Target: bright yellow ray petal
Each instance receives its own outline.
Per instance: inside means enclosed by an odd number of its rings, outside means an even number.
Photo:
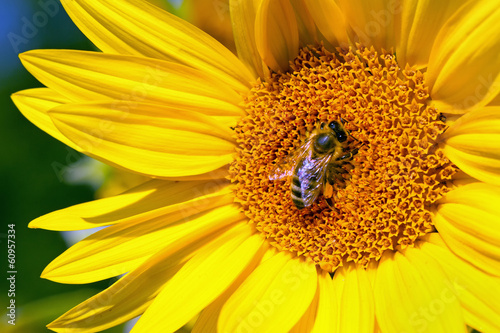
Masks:
[[[344,266],[336,270],[333,280],[333,286],[336,295],[338,308],[342,310],[337,312],[336,320],[338,332],[373,332],[374,328],[375,314],[373,295],[372,288],[365,269],[353,263],[349,263]]]
[[[476,237],[492,244],[500,244],[500,205],[500,187],[488,184],[478,182],[458,187],[448,193],[440,200],[437,212],[447,217],[452,221],[453,225],[464,231],[469,235]]]
[[[254,330],[264,332],[288,332],[308,308],[315,294],[317,283],[317,273],[314,266],[281,252],[261,264],[228,300],[221,311],[218,328],[219,332],[238,332],[238,330]]]
[[[172,243],[184,238],[195,240],[243,219],[238,207],[229,205],[201,212],[191,216],[186,216],[184,211],[178,211],[145,221],[122,223],[108,227],[95,233],[74,245],[67,250],[48,265],[42,273],[42,277],[61,283],[88,283],[120,275],[133,269],[142,263],[158,251]]]
[[[319,288],[317,288],[314,297],[309,306],[302,316],[289,332],[292,333],[298,333],[311,332],[315,325],[316,315],[318,310],[319,294],[320,293]]]
[[[376,273],[378,268],[379,261],[371,261],[368,265],[366,269],[367,276],[373,291],[373,288],[375,284],[376,277]]]
[[[339,308],[338,307],[332,279],[326,271],[321,270],[321,271],[318,275],[318,288],[319,294],[318,307],[313,329],[312,328],[311,333],[316,333],[329,332],[333,333],[337,332],[337,320]]]
[[[500,59],[499,55],[500,35],[492,32],[500,30],[500,5],[499,1],[483,0],[470,1],[452,16],[443,27],[435,41],[430,57],[426,81],[429,85],[431,98],[440,102],[440,108],[449,108],[464,112],[469,108],[487,105],[500,91]]]
[[[238,121],[242,118],[239,116],[211,116],[211,117],[214,121],[222,127],[227,128],[233,127],[233,128],[237,125]]]
[[[351,41],[358,42],[366,46],[374,46],[375,48],[389,50],[395,47],[394,27],[398,20],[398,16],[401,12],[401,5],[399,0],[394,1],[376,0],[363,0],[359,1],[345,0],[338,0],[341,9],[344,14],[345,20],[349,26],[350,38]]]
[[[230,129],[222,127],[209,117],[198,113],[178,110],[153,104],[135,103],[110,103],[74,104],[61,106],[51,110],[50,115],[57,127],[63,134],[81,147],[89,155],[110,164],[149,176],[165,178],[194,175],[214,170],[231,162],[233,158],[234,146]]]
[[[500,94],[497,95],[497,96],[488,103],[488,106],[500,106]]]
[[[378,323],[382,331],[387,333],[406,332],[466,332],[466,327],[462,317],[460,306],[457,300],[450,300],[446,302],[441,299],[442,292],[448,288],[448,280],[436,261],[415,248],[408,248],[404,255],[398,252],[386,251],[382,257],[378,269],[374,289],[375,308]]]
[[[469,297],[465,296],[463,298],[468,302],[472,304],[471,309],[464,309],[463,311],[465,320],[471,328],[468,332],[473,333],[478,331],[481,332],[500,332],[500,327],[498,324],[500,319],[498,315],[498,310],[489,308],[481,304],[479,300],[470,294]],[[494,281],[494,283],[498,285],[500,281]],[[477,330],[472,330],[473,327]]]
[[[220,300],[220,296],[216,301],[213,302],[202,311],[190,333],[217,333],[217,322],[221,307],[223,306],[224,302]],[[223,300],[225,301],[228,296]]]
[[[255,37],[255,21],[256,11],[260,1],[252,0],[230,0],[229,2],[232,26],[237,52],[239,57],[247,66],[253,70],[255,76],[263,78],[268,76],[268,72],[267,68],[263,62],[257,49]]]
[[[293,60],[297,55],[299,50],[299,36],[297,23],[294,11],[292,5],[286,0],[263,0],[257,8],[255,26],[255,33],[256,45],[260,55],[263,60],[269,67],[275,71],[286,71],[289,66],[289,61]]]
[[[199,29],[169,13],[150,4],[146,1],[134,0],[120,1],[90,0],[63,0],[62,2],[69,15],[82,32],[103,52],[127,55],[139,55],[154,58],[174,61],[198,69],[220,81],[224,82],[239,92],[248,90],[249,82],[253,81],[254,77],[242,63],[225,47],[213,38]]]
[[[216,241],[226,233],[231,233],[231,229],[227,231],[223,229],[196,240],[188,237],[180,239],[151,257],[138,267],[120,279],[107,289],[73,308],[50,324],[49,328],[58,332],[74,332],[99,331],[122,323],[142,314],[152,302],[161,289],[181,268],[191,258],[199,251],[203,251],[206,245]]]
[[[264,255],[272,251],[268,251],[268,243],[264,242],[259,251],[243,271],[226,291],[222,294],[202,311],[199,316],[192,330],[192,333],[217,333],[217,324],[219,319],[220,311],[229,298],[261,262]]]
[[[406,288],[402,277],[396,262],[396,253],[392,251],[385,251],[379,262],[375,282],[373,289],[375,302],[376,318],[379,325],[385,333],[399,332],[403,326],[409,326],[409,316],[413,310],[409,309],[411,302],[409,293]],[[412,330],[404,329],[408,332],[415,332],[415,329]],[[400,284],[403,288],[399,288]],[[395,308],[394,304],[398,305]]]
[[[432,297],[430,303],[428,303],[431,313],[437,315],[436,324],[440,325],[444,332],[466,332],[466,327],[458,300],[445,300],[441,299],[443,290],[449,290],[449,280],[441,267],[441,263],[424,253],[419,249],[413,247],[409,247],[404,251],[404,255],[408,260],[411,266],[419,272],[430,296]],[[437,298],[444,302],[444,308],[438,309],[442,304],[437,305]],[[420,294],[423,291],[416,288]],[[429,328],[435,327],[430,323]]]
[[[419,243],[421,250],[425,252],[440,263],[448,277],[451,283],[447,290],[443,290],[442,297],[443,300],[458,298],[464,310],[464,314],[467,324],[482,332],[489,332],[500,331],[500,315],[498,311],[500,308],[500,278],[490,276],[472,265],[462,260],[451,252],[438,233],[433,233],[426,236],[426,241]]]
[[[58,140],[72,148],[80,152],[82,148],[79,147],[61,133],[55,126],[46,111],[58,106],[72,102],[65,97],[48,88],[36,88],[34,89],[29,89],[18,92],[12,95],[12,99],[16,106],[27,119],[35,125]]]
[[[443,199],[438,207],[435,223],[437,229],[449,247],[459,256],[487,272],[500,276],[500,209],[497,205],[500,201],[500,187],[481,183],[474,183],[457,188],[452,191]]]
[[[307,6],[319,30],[330,43],[334,45],[344,46],[349,46],[349,39],[347,33],[347,25],[345,21],[344,15],[335,0],[319,0],[317,1],[306,1]]]
[[[500,184],[500,107],[484,107],[471,112],[461,117],[444,133],[443,138],[446,144],[444,149],[446,156],[462,170],[471,176],[482,181],[498,185]]]
[[[167,104],[173,107],[180,106],[199,107],[203,109],[221,109],[221,115],[241,115],[241,109],[236,105],[242,101],[241,96],[224,84],[215,80],[209,75],[198,70],[174,63],[165,61],[132,56],[105,54],[97,52],[66,50],[33,50],[20,55],[21,60],[24,65],[39,81],[63,95],[75,101],[85,102],[90,101],[113,100]]]
[[[464,2],[463,0],[446,0],[442,1],[424,0],[406,0],[401,2],[401,28],[395,32],[400,35],[396,39],[397,43],[396,52],[399,64],[403,67],[407,64],[421,68],[427,66],[430,54],[433,47],[433,43],[441,28],[447,20]]]
[[[261,236],[257,234],[252,236],[253,230],[249,225],[245,224],[239,228],[238,233],[218,240],[205,248],[197,254],[188,262],[181,269],[164,287],[153,303],[147,310],[135,326],[133,331],[142,332],[150,332],[154,331],[171,332],[177,330],[219,296],[239,275],[252,260],[262,246],[263,240]],[[165,317],[164,313],[168,313],[168,317]]]
[[[29,224],[29,228],[40,228],[50,230],[65,231],[86,229],[133,221],[140,222],[178,211],[184,211],[187,217],[203,210],[227,204],[233,202],[233,192],[227,181],[219,180],[173,182],[158,180],[151,180],[119,195],[76,205],[44,215],[34,220]]]
[[[471,263],[485,271],[496,276],[500,276],[500,266],[498,256],[495,252],[496,249],[490,246],[484,252],[483,248],[486,246],[481,241],[467,235],[463,232],[456,228],[448,221],[439,214],[435,216],[435,223],[447,245],[456,255]]]
[[[177,181],[181,181],[204,180],[216,180],[227,179],[227,177],[229,173],[229,167],[230,166],[226,165],[220,168],[210,171],[201,174],[188,176],[168,177],[162,178],[166,180]]]
[[[500,184],[498,176],[498,173],[500,169],[500,164],[496,155],[493,158],[481,156],[481,150],[478,145],[473,148],[477,150],[472,153],[465,152],[461,149],[456,149],[450,145],[445,146],[445,155],[458,166],[463,171],[477,179],[481,180],[488,183],[496,184]]]

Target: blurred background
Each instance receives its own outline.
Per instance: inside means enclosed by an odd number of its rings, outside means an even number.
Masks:
[[[0,0],[0,102],[1,106],[0,119],[0,204],[1,218],[0,241],[2,267],[0,289],[1,318],[0,332],[21,332],[25,333],[50,332],[44,326],[82,301],[108,287],[114,280],[103,281],[89,285],[64,285],[41,279],[40,275],[46,265],[76,241],[88,235],[79,233],[63,233],[26,228],[28,223],[35,218],[50,212],[100,197],[116,194],[141,181],[139,177],[111,169],[72,150],[31,124],[16,108],[9,97],[16,91],[42,86],[21,65],[17,54],[34,49],[65,49],[96,50],[93,46],[71,21],[58,0]],[[148,0],[153,3],[195,24],[234,50],[229,18],[228,0]],[[7,234],[12,224],[15,231],[15,297],[9,297]],[[8,324],[9,319],[5,312],[11,298],[15,299],[16,311],[15,326]],[[105,332],[123,332],[129,329],[124,325]]]

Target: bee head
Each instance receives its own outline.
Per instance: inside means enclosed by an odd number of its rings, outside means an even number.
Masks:
[[[328,125],[329,128],[334,132],[337,139],[341,143],[346,141],[348,137],[348,135],[346,131],[341,124],[340,125],[338,121],[331,121]]]

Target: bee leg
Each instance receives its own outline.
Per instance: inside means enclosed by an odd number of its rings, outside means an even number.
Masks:
[[[342,175],[348,172],[344,169],[332,163],[327,166],[325,181],[326,180],[330,185],[334,185],[336,183],[345,183],[344,179]]]
[[[334,184],[335,176],[335,170],[336,168],[334,164],[328,164],[327,167],[325,177],[325,181],[329,183],[328,184],[332,185]]]
[[[323,195],[326,201],[329,197],[330,199],[333,195],[333,186],[328,182],[324,182],[323,187]]]
[[[333,205],[333,200],[330,198],[329,198],[325,199],[325,200],[327,204],[330,208],[330,209],[334,210],[335,209]]]
[[[351,161],[356,154],[358,154],[359,150],[363,145],[361,146],[356,148],[350,151],[345,152],[345,153],[337,158],[336,157],[336,161],[343,161],[347,162]]]
[[[345,162],[352,160],[355,154],[356,155],[358,152],[358,148],[351,150],[345,153],[337,158],[336,157],[336,161],[347,161]]]
[[[335,210],[333,197],[334,191],[332,184],[326,183],[325,181],[324,187],[323,194],[325,202],[326,202],[330,209]]]
[[[344,128],[348,135],[352,137],[354,140],[359,141],[361,141],[356,138],[357,137],[352,136],[350,131],[348,129]],[[348,123],[348,121],[344,119],[341,117],[340,117],[342,125],[346,125],[344,124]]]
[[[355,137],[351,135],[350,131],[348,131],[349,136],[350,136],[355,140],[359,142],[360,140]]]

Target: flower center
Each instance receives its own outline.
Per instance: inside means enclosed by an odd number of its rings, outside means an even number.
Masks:
[[[436,140],[446,129],[443,116],[427,104],[429,97],[423,74],[407,65],[404,70],[399,67],[393,54],[383,51],[380,55],[372,48],[359,47],[355,50],[339,50],[334,55],[320,46],[303,48],[287,73],[274,73],[271,79],[255,85],[246,100],[247,115],[236,125],[235,134],[238,143],[237,156],[230,168],[230,176],[235,185],[236,199],[249,219],[274,247],[311,259],[323,269],[332,272],[345,262],[352,261],[365,266],[372,260],[378,260],[385,250],[411,246],[417,238],[433,231],[432,210],[433,204],[448,191],[447,182],[458,170],[444,155]],[[298,183],[296,174],[303,170],[296,164],[305,158],[296,151],[313,148],[307,144],[322,123],[327,126],[332,122],[345,129],[348,139],[336,150],[333,172],[318,164],[311,164],[323,178],[318,196],[311,204],[301,208],[292,197],[293,183]],[[283,170],[289,164],[289,177],[282,179],[273,178],[276,168],[281,165]]]

